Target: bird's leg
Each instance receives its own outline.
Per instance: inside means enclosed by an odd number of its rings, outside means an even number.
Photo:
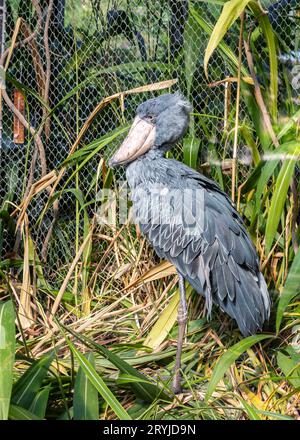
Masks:
[[[178,340],[174,372],[173,383],[173,390],[175,394],[181,393],[181,359],[182,347],[185,334],[185,330],[187,321],[187,307],[185,285],[185,281],[182,275],[178,273],[179,278],[179,282],[180,300],[178,310]]]

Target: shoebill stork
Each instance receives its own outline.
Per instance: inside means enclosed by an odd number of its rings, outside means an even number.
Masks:
[[[128,135],[120,147],[109,161],[110,166],[125,165],[127,181],[130,187],[134,219],[159,256],[171,262],[177,269],[179,281],[180,301],[178,312],[178,341],[173,382],[174,393],[178,393],[181,389],[180,371],[181,367],[181,353],[187,319],[187,307],[185,287],[185,281],[189,282],[196,291],[205,297],[206,310],[210,315],[213,303],[217,305],[232,318],[236,320],[238,327],[244,336],[253,334],[262,328],[263,323],[269,317],[270,303],[267,287],[259,268],[259,262],[255,248],[248,235],[242,220],[229,198],[216,183],[182,163],[164,156],[185,133],[188,126],[191,107],[179,92],[172,94],[165,94],[147,101],[138,106],[136,116]]]

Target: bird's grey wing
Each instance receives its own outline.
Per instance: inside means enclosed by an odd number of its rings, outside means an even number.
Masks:
[[[262,327],[263,322],[268,318],[270,305],[268,291],[263,277],[259,270],[259,263],[255,249],[245,229],[241,218],[231,204],[230,200],[215,183],[195,172],[190,176],[185,175],[185,168],[176,169],[172,168],[166,178],[166,186],[162,186],[161,195],[153,198],[153,193],[151,185],[139,195],[137,189],[133,196],[134,208],[136,220],[145,236],[149,239],[159,256],[170,261],[198,292],[203,294],[206,299],[206,306],[209,314],[213,301],[236,320],[241,331],[245,335],[252,334]],[[170,195],[168,191],[173,184],[178,190],[178,196],[170,207]],[[188,220],[193,220],[196,213],[195,222],[191,225]],[[179,197],[184,192],[184,198]],[[181,179],[180,172],[185,179]]]

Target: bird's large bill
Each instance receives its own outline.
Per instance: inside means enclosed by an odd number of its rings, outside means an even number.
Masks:
[[[156,130],[154,125],[149,122],[142,119],[137,116],[134,121],[128,135],[123,142],[112,158],[110,159],[109,164],[111,166],[128,163],[136,159],[146,153],[154,144],[156,134]]]

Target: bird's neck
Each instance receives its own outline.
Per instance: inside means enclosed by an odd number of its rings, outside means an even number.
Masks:
[[[133,162],[128,165],[126,169],[126,175],[128,183],[131,189],[135,188],[141,184],[147,184],[147,182],[155,182],[160,171],[162,173],[162,169],[166,160],[164,157],[165,152],[161,149],[153,149],[148,152]]]
[[[146,153],[137,160],[144,161],[154,161],[163,157],[166,151],[162,148],[159,148],[155,149],[151,149]]]

